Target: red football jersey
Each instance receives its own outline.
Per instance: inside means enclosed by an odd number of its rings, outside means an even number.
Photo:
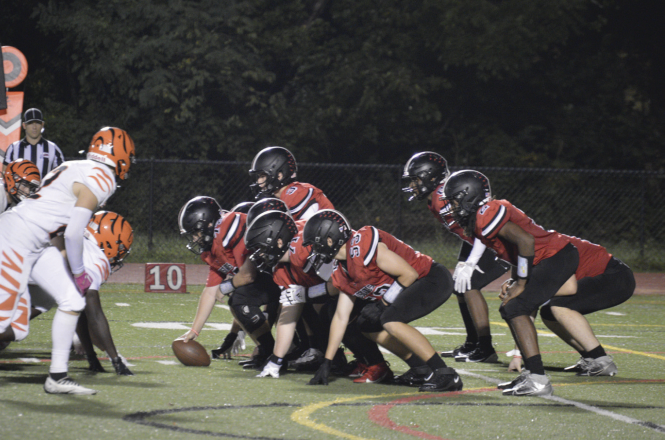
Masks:
[[[214,239],[211,251],[204,252],[200,258],[211,267],[206,284],[207,287],[219,284],[224,280],[229,273],[236,272],[244,262],[249,253],[246,247],[243,239],[246,228],[246,213],[231,212],[223,215],[214,228]]]
[[[604,247],[573,236],[568,236],[571,243],[575,245],[579,253],[579,265],[575,275],[577,280],[587,277],[594,277],[603,273],[605,270],[612,256]]]
[[[292,182],[280,193],[280,199],[286,203],[294,220],[299,220],[306,211],[314,204],[318,204],[318,210],[327,209],[334,209],[333,205],[320,189],[310,184],[298,182]]]
[[[372,226],[365,226],[354,233],[346,244],[347,258],[344,264],[338,264],[332,275],[332,281],[335,287],[349,295],[372,300],[381,299],[385,292],[396,279],[382,270],[376,265],[378,242],[384,243],[392,251],[404,259],[418,272],[419,278],[426,276],[429,272],[433,262],[432,258],[415,250],[408,245],[389,234]]]
[[[303,240],[302,235],[304,226],[306,222],[305,220],[299,220],[295,222],[298,229],[298,233],[292,240],[288,249],[290,264],[281,263],[276,266],[273,275],[273,279],[278,286],[285,288],[290,284],[300,285],[306,287],[310,287],[324,282],[311,267],[308,257],[310,253],[310,247],[303,246]]]
[[[450,214],[444,214],[450,201],[440,199],[443,195],[443,190],[446,183],[441,183],[436,189],[428,203],[428,208],[439,222],[449,231],[468,243],[473,244],[474,242],[473,238],[465,236],[463,228],[456,222]]]
[[[517,246],[501,238],[497,235],[500,229],[509,221],[515,224],[534,237],[535,241],[534,246],[535,250],[534,261],[535,266],[542,260],[550,257],[557,253],[569,243],[569,237],[552,230],[548,231],[538,225],[522,211],[506,200],[492,200],[479,208],[476,214],[476,224],[474,233],[482,242],[496,251],[499,257],[516,266],[518,253]]]

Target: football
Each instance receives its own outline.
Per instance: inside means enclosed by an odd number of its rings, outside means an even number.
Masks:
[[[186,343],[182,339],[173,340],[172,347],[173,352],[180,362],[186,366],[210,366],[211,360],[205,348],[199,343],[194,340],[191,340]]]

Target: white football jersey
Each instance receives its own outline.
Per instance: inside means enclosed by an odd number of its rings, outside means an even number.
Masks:
[[[8,197],[9,197],[7,193],[3,182],[0,182],[0,213],[4,212],[7,209],[8,205]]]
[[[99,207],[103,206],[116,189],[115,173],[110,167],[91,160],[78,160],[76,161],[67,161],[50,172],[45,176],[36,194],[18,204],[14,209],[25,223],[30,235],[39,243],[44,246],[48,245],[51,238],[64,230],[69,222],[71,212],[76,203],[77,199],[73,192],[73,184],[77,182],[86,186],[97,198]]]
[[[86,231],[84,235],[85,236],[83,257],[86,273],[90,275],[93,281],[90,287],[91,290],[99,290],[100,286],[106,282],[110,274],[111,269],[109,261],[105,254],[100,248],[98,242]]]

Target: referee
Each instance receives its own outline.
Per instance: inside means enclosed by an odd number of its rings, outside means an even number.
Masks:
[[[26,111],[24,115],[22,126],[25,132],[25,138],[8,146],[2,165],[3,172],[8,164],[17,159],[21,158],[29,160],[37,166],[43,179],[46,174],[61,164],[64,160],[64,155],[58,146],[54,143],[42,137],[44,126],[43,114],[38,108],[31,108]]]

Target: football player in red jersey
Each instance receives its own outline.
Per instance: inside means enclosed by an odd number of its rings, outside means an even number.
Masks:
[[[576,281],[575,274],[579,260],[578,250],[567,237],[554,231],[545,230],[507,200],[495,200],[492,196],[489,180],[480,171],[464,170],[452,174],[445,184],[443,198],[450,203],[450,212],[457,223],[463,227],[467,236],[478,238],[487,246],[495,250],[499,257],[513,265],[512,278],[502,286],[500,313],[507,323],[525,360],[526,369],[519,377],[508,383],[498,385],[505,395],[552,395],[553,389],[545,372],[538,346],[536,330],[530,314],[556,294],[566,284],[574,294]]]
[[[341,291],[331,326],[325,360],[310,384],[327,384],[332,359],[353,313],[355,304],[360,301],[363,307],[356,318],[357,326],[370,338],[402,358],[412,368],[421,368],[427,365],[432,371],[423,381],[419,391],[456,391],[462,389],[462,381],[455,370],[447,366],[425,337],[408,323],[429,314],[449,298],[453,290],[453,280],[448,270],[425,255],[415,251],[409,246],[387,233],[368,225],[354,232],[343,215],[335,210],[322,210],[308,220],[303,231],[304,244],[312,246],[312,261],[315,267],[336,260],[338,264],[331,278],[334,286]]]
[[[541,314],[544,324],[564,341],[579,352],[581,356],[576,364],[563,370],[575,372],[580,376],[614,376],[617,372],[617,367],[611,358],[602,347],[584,315],[616,306],[626,301],[633,295],[636,283],[632,270],[620,260],[610,254],[604,247],[576,237],[568,237],[577,248],[580,256],[579,266],[576,272],[577,288],[574,295],[557,296],[541,308]]]
[[[318,320],[328,321],[327,317],[333,295],[337,295],[338,291],[328,282],[319,277],[309,259],[310,249],[303,245],[302,233],[306,220],[294,221],[288,213],[285,204],[276,199],[282,206],[273,203],[273,207],[280,210],[266,210],[257,215],[255,220],[254,212],[272,199],[265,199],[257,203],[248,215],[253,217],[245,236],[246,245],[252,252],[250,258],[259,268],[272,271],[274,280],[282,289],[281,300],[282,307],[278,320],[276,342],[274,351],[263,371],[257,377],[271,376],[277,378],[285,356],[293,340],[296,324],[306,304],[317,304]],[[372,383],[379,382],[392,375],[389,368],[377,346],[352,328],[345,335],[343,342],[354,354],[364,368],[355,378],[355,383]],[[326,349],[326,334],[322,338],[321,349]],[[341,351],[339,356],[342,360],[345,356]]]
[[[333,205],[320,189],[310,184],[295,181],[297,174],[297,163],[291,152],[285,148],[273,145],[262,150],[254,158],[249,173],[253,181],[250,187],[257,199],[265,197],[275,197],[284,201],[288,207],[290,215],[296,220],[302,219],[306,220],[322,209],[334,209]]]
[[[202,293],[192,328],[178,339],[186,341],[197,337],[211,313],[216,300],[220,300],[224,296],[229,296],[229,307],[234,317],[245,331],[258,345],[259,353],[243,367],[254,368],[263,363],[273,350],[274,340],[270,330],[271,316],[267,319],[259,306],[269,305],[269,310],[277,310],[280,291],[269,275],[261,273],[256,274],[254,265],[247,260],[248,253],[243,240],[246,227],[246,214],[239,212],[222,212],[218,203],[213,198],[203,196],[192,199],[182,207],[178,217],[178,222],[181,233],[190,239],[187,247],[209,264],[210,269],[206,285]],[[272,320],[276,317],[273,313]]]
[[[497,362],[497,355],[492,344],[487,303],[481,292],[482,288],[506,273],[509,269],[510,265],[497,257],[496,253],[484,245],[480,240],[466,236],[461,226],[456,223],[448,212],[448,203],[439,199],[444,189],[444,183],[450,174],[445,158],[434,152],[427,151],[414,154],[405,165],[402,178],[407,184],[402,190],[410,194],[409,200],[426,200],[429,209],[438,221],[450,232],[462,240],[457,264],[453,274],[455,284],[454,289],[467,334],[466,342],[453,350],[441,353],[445,357],[453,357],[460,362]]]

